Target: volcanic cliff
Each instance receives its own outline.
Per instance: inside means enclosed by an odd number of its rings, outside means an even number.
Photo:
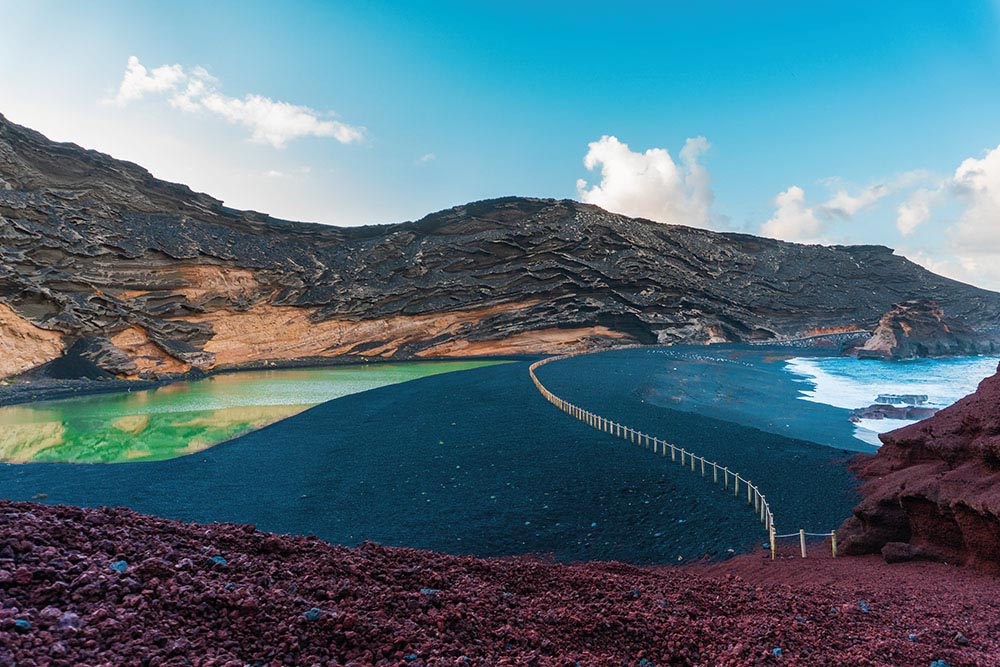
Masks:
[[[854,466],[856,474],[865,481],[860,489],[863,499],[838,532],[845,552],[857,554],[882,552],[888,561],[922,558],[967,564],[994,572],[1000,572],[1000,378],[999,374],[982,380],[976,392],[924,421],[880,436],[884,444],[876,455],[862,456]]]
[[[44,365],[56,377],[158,377],[187,371],[315,358],[405,358],[547,352],[634,342],[651,343],[771,340],[825,330],[870,329],[895,302],[930,297],[952,318],[974,328],[993,327],[1000,321],[1000,295],[936,276],[885,248],[804,246],[738,234],[725,234],[629,218],[576,202],[511,197],[459,206],[407,223],[347,228],[288,222],[254,212],[229,209],[216,199],[155,178],[144,168],[69,144],[55,143],[0,116],[0,379]]]
[[[984,336],[963,323],[949,318],[937,304],[926,300],[914,300],[896,305],[892,310],[882,317],[872,336],[857,352],[858,358],[881,359],[905,359],[917,357],[974,355],[995,353],[1000,347],[1000,342],[992,335]]]

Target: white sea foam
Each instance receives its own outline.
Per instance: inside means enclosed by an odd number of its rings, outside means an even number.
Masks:
[[[878,394],[926,394],[929,407],[943,408],[973,392],[981,380],[997,371],[997,357],[969,357],[899,361],[860,360],[846,357],[793,358],[786,362],[786,370],[797,376],[803,384],[800,399],[847,409],[866,407],[874,403]],[[916,422],[905,420],[885,419],[881,420],[865,419],[856,423],[855,437],[870,444],[880,445],[876,435]]]

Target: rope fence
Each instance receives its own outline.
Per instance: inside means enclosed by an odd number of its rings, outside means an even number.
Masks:
[[[778,534],[774,525],[774,516],[766,497],[755,484],[735,471],[666,441],[613,421],[560,398],[545,387],[534,372],[543,365],[587,353],[579,352],[549,357],[532,363],[527,370],[535,387],[547,401],[561,410],[591,427],[644,448],[662,457],[670,456],[670,460],[706,479],[711,476],[713,483],[732,493],[735,498],[742,501],[744,497],[747,505],[752,507],[755,516],[769,536],[769,543],[772,561],[776,558],[777,540],[795,537],[799,538],[801,557],[807,557],[806,537],[830,537],[833,558],[837,557],[836,536],[834,531],[827,533],[808,533],[802,528],[797,533]]]

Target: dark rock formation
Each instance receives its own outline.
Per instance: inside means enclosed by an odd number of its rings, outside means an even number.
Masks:
[[[86,357],[98,368],[120,377],[153,377],[210,368],[306,358],[401,358],[557,351],[615,344],[770,340],[833,330],[870,329],[895,301],[931,297],[954,318],[972,327],[993,326],[1000,320],[1000,295],[933,275],[885,248],[804,246],[736,234],[724,234],[624,217],[571,201],[513,198],[471,203],[402,224],[346,228],[288,222],[255,212],[231,210],[214,198],[156,179],[141,167],[72,145],[56,143],[0,117],[0,353],[0,377],[20,373],[57,358],[83,337],[104,351]]]
[[[917,357],[926,357],[989,354],[1000,350],[1000,342],[993,334],[987,335],[977,332],[963,322],[947,316],[939,304],[926,300],[913,300],[898,304],[881,318],[872,336],[857,352],[858,359],[907,359]]]
[[[880,436],[884,444],[877,454],[859,458],[854,470],[865,482],[861,488],[863,500],[840,529],[839,539],[846,554],[877,553],[892,542],[911,545],[910,555],[972,565],[1000,573],[1000,374],[982,381],[976,392],[927,420]],[[898,560],[909,551],[895,544],[887,549]]]

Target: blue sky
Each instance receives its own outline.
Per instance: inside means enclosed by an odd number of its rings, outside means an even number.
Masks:
[[[585,199],[625,213],[723,230],[743,231],[808,242],[884,243],[942,273],[992,287],[1000,285],[1000,185],[1000,117],[1000,5],[996,2],[803,3],[377,2],[272,3],[0,2],[6,30],[0,49],[0,113],[60,140],[69,140],[138,162],[160,177],[187,183],[239,207],[266,211],[276,216],[340,224],[399,221],[470,200],[512,194]],[[131,56],[146,70],[138,88],[123,96],[122,82]],[[194,81],[204,87],[185,106],[176,98]],[[153,71],[177,64],[158,90]],[[266,100],[254,108],[247,95]]]

